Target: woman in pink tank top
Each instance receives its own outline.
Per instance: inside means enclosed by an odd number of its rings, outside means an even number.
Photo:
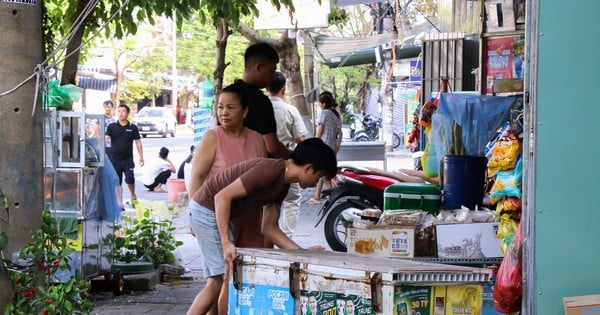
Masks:
[[[189,193],[191,198],[204,182],[230,166],[252,158],[267,157],[266,147],[260,134],[254,130],[244,127],[244,120],[249,110],[249,101],[245,94],[243,82],[236,82],[224,88],[219,96],[217,107],[217,117],[219,125],[205,133],[198,145],[196,153],[192,163],[192,174]],[[247,211],[247,216],[243,215],[231,220],[234,226],[233,232],[235,245],[239,247],[264,247],[264,238],[261,232],[261,217],[252,216],[256,211]],[[225,308],[227,301],[228,284],[224,283],[222,290],[222,296],[219,300],[219,308]]]

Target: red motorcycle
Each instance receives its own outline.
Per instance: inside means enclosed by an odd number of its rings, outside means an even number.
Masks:
[[[388,172],[376,168],[347,165],[339,165],[337,177],[337,187],[330,189],[323,190],[324,195],[328,196],[328,200],[324,203],[319,212],[319,219],[315,226],[316,228],[325,218],[324,229],[325,238],[332,250],[346,252],[346,228],[351,225],[354,221],[360,219],[362,210],[368,208],[383,209],[384,193],[385,188],[393,184],[400,182],[420,182],[421,180],[414,177],[399,173]]]

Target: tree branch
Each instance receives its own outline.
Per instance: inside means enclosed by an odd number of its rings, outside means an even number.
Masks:
[[[245,37],[249,40],[254,43],[259,42],[263,42],[267,43],[277,50],[281,48],[282,42],[278,40],[268,37],[262,36],[242,22],[239,22],[236,30]],[[228,24],[233,27],[232,23]]]

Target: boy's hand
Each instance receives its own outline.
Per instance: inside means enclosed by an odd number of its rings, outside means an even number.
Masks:
[[[230,269],[231,271],[233,267],[233,263],[236,257],[236,249],[235,245],[231,242],[226,242],[228,243],[223,244],[223,252],[224,260],[226,267]]]
[[[309,250],[313,250],[324,251],[325,249],[325,247],[320,245],[316,245],[306,248]]]

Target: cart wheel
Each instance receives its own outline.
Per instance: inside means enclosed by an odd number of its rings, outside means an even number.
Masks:
[[[111,274],[111,288],[115,296],[118,296],[124,293],[124,277],[121,271],[116,271]]]

